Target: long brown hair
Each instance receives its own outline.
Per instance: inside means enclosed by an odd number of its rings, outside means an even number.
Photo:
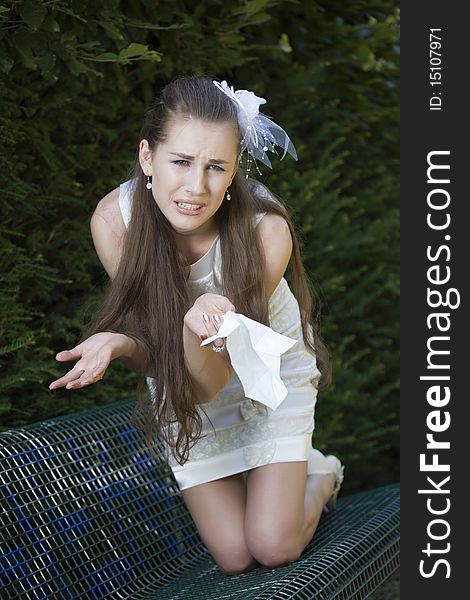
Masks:
[[[190,448],[201,438],[202,420],[193,396],[191,377],[185,365],[182,320],[192,304],[187,284],[189,271],[186,259],[176,245],[172,227],[145,186],[146,180],[137,157],[132,173],[133,193],[132,214],[124,240],[121,259],[115,278],[109,282],[103,303],[95,315],[82,340],[99,331],[119,332],[134,338],[146,351],[147,359],[139,366],[135,415],[143,418],[147,444],[152,452],[155,431],[173,450],[176,460],[182,465],[188,458]],[[290,261],[293,291],[299,303],[304,344],[316,357],[317,365],[322,375],[317,387],[320,391],[331,385],[331,367],[327,350],[319,334],[319,304],[314,290],[305,273],[293,224],[283,204],[261,183],[245,177],[240,168],[230,186],[231,202],[224,201],[215,216],[219,230],[222,264],[221,294],[229,298],[238,312],[269,326],[269,305],[264,283],[264,252],[253,219],[257,212],[280,214],[288,223],[293,241],[293,250]],[[186,76],[176,79],[165,87],[148,110],[141,137],[147,140],[152,151],[166,139],[168,127],[175,119],[189,116],[207,122],[228,122],[238,129],[236,109],[231,101],[207,78]],[[145,383],[148,375],[154,377],[152,395],[148,393]]]

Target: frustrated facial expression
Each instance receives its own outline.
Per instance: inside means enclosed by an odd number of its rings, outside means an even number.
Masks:
[[[238,136],[236,128],[228,122],[213,123],[189,118],[179,118],[169,127],[167,139],[162,143],[158,144],[153,155],[146,154],[147,141],[141,140],[141,162],[145,175],[152,175],[152,193],[157,204],[176,232],[183,235],[202,234],[213,229],[213,216],[224,201],[225,193],[232,181],[238,166]],[[145,162],[145,155],[150,158]]]

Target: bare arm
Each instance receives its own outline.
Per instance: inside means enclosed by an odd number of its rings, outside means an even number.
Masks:
[[[223,322],[223,315],[229,311],[235,311],[235,307],[229,299],[219,294],[206,293],[198,297],[185,315],[183,325],[183,339],[185,359],[185,363],[192,379],[198,403],[206,403],[211,401],[230,381],[233,375],[233,368],[225,348],[222,352],[214,352],[209,345],[201,346],[201,341],[216,334]],[[218,339],[213,345],[219,346],[222,340]]]
[[[114,279],[119,265],[122,251],[122,244],[126,229],[120,213],[119,204],[119,188],[116,188],[99,201],[91,218],[90,223],[91,234],[97,255],[104,268],[109,275],[110,279]]]
[[[293,244],[292,239],[288,225],[284,218],[276,214],[266,214],[260,221],[257,228],[262,244],[265,256],[266,268],[264,276],[265,280],[265,286],[268,298],[270,298],[278,285],[286,270],[292,253]]]
[[[126,336],[127,340],[126,348],[123,353],[118,359],[122,363],[131,370],[137,373],[141,372],[140,365],[144,364],[146,357],[146,352],[142,345],[133,338]],[[147,374],[147,376],[155,376],[151,374]]]
[[[90,227],[93,241],[97,255],[111,280],[116,276],[122,252],[122,244],[126,229],[119,207],[119,188],[116,188],[100,200],[91,218]],[[146,356],[145,349],[135,340],[128,336],[124,336],[127,338],[123,352],[117,359],[130,369],[137,373],[141,370],[138,367],[144,363]]]
[[[198,403],[205,403],[209,402],[230,382],[233,373],[233,369],[229,363],[218,353],[211,350],[210,346],[201,346],[201,339],[185,323],[183,327],[183,339],[186,364],[192,378],[195,392]]]

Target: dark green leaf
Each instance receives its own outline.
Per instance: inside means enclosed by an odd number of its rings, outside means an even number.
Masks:
[[[40,4],[36,2],[32,2],[26,1],[26,2],[19,4],[19,12],[24,22],[32,29],[37,29],[41,24],[44,20],[47,13],[47,7]]]

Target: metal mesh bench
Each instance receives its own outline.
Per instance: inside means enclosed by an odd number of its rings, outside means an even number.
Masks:
[[[339,499],[336,512],[323,515],[313,540],[296,563],[276,569],[259,568],[238,576],[226,576],[214,562],[200,539],[169,468],[163,460],[157,465],[149,455],[142,437],[129,422],[134,400],[127,400],[0,433],[0,489],[1,511],[0,547],[1,599],[123,599],[142,600],[236,598],[247,599],[363,599],[376,589],[399,565],[399,485],[395,484]]]

